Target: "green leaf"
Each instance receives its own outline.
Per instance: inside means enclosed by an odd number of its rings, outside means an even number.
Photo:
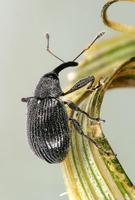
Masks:
[[[135,26],[128,25],[126,24],[122,24],[117,22],[111,21],[113,20],[108,19],[107,12],[108,8],[113,4],[115,3],[128,1],[129,2],[135,3],[135,0],[108,0],[108,2],[104,5],[101,13],[103,21],[106,25],[113,29],[118,31],[131,33],[135,33]],[[123,11],[124,13],[124,10]]]
[[[91,143],[85,138],[76,133],[76,132],[71,125],[72,135],[72,142],[69,154],[65,161],[62,164],[67,189],[70,199],[75,200],[131,200],[135,199],[135,189],[132,183],[129,179],[111,148],[110,144],[108,142],[102,129],[102,123],[90,121],[85,115],[78,113],[78,115],[70,110],[68,111],[70,115],[79,121],[85,133],[94,139],[103,150],[101,151],[92,143]],[[103,41],[93,46],[88,52],[84,60],[80,65],[78,70],[74,72],[74,79],[65,90],[69,88],[78,80],[89,75],[94,75],[96,79],[95,85],[103,78],[104,84],[100,88],[92,92],[85,87],[67,96],[66,99],[69,99],[76,103],[93,117],[100,117],[100,111],[105,92],[109,89],[112,89],[118,87],[131,87],[135,86],[135,58],[132,56],[135,56],[135,35],[129,34],[122,34],[111,39]],[[111,152],[108,156],[104,151]]]

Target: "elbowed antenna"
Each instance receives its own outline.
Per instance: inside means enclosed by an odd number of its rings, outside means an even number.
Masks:
[[[49,33],[46,33],[47,45],[46,50],[52,55],[56,58],[64,63],[64,60],[63,60],[57,56],[50,50],[49,45],[50,37]]]
[[[78,63],[74,61],[79,57],[86,51],[94,44],[96,40],[103,36],[105,33],[104,31],[103,31],[99,33],[94,39],[89,46],[81,51],[73,60],[73,61],[66,62],[57,56],[50,50],[49,45],[49,40],[50,38],[49,33],[46,33],[47,44],[47,48],[46,48],[48,52],[56,58],[63,62],[62,64],[55,68],[52,72],[58,75],[60,71],[61,71],[66,68],[69,67],[77,66],[78,64]]]
[[[81,51],[73,60],[73,62],[79,57],[86,51],[94,44],[96,40],[103,36],[105,33],[105,31],[103,31],[99,33],[93,40],[89,46]]]
[[[62,64],[55,68],[52,72],[58,75],[60,71],[61,71],[66,68],[69,67],[77,66],[79,64],[76,62],[72,61],[68,62],[64,62],[64,60],[63,60],[57,56],[50,50],[49,45],[50,37],[49,33],[46,33],[47,45],[47,47],[46,48],[49,53],[59,60],[63,62]]]

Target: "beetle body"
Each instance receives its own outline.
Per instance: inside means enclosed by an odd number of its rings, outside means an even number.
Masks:
[[[62,69],[70,66],[71,65],[75,66],[79,64],[75,62],[69,62],[61,65],[51,72],[44,75],[40,80],[35,90],[34,97],[27,99],[27,105],[28,109],[27,118],[27,130],[28,140],[30,145],[32,149],[38,157],[45,160],[49,163],[58,163],[64,160],[68,152],[69,147],[70,143],[70,136],[68,124],[68,117],[64,103],[58,98],[63,94],[59,81],[58,74]]]
[[[64,104],[67,104],[72,110],[81,112],[87,116],[91,120],[100,121],[100,119],[89,116],[89,114],[79,108],[77,105],[70,101],[63,102],[59,97],[66,95],[79,89],[83,87],[89,83],[93,84],[96,77],[90,76],[80,80],[70,89],[64,93],[61,88],[58,75],[59,75],[59,72],[68,67],[78,66],[78,63],[74,61],[83,53],[90,48],[93,43],[100,37],[105,33],[101,32],[92,42],[92,43],[70,62],[65,62],[55,55],[49,48],[49,34],[46,34],[47,40],[47,51],[51,54],[58,59],[63,62],[62,64],[57,67],[51,72],[44,75],[40,80],[35,90],[33,97],[22,98],[22,102],[27,102],[28,111],[27,116],[27,130],[28,140],[31,147],[37,156],[45,160],[49,163],[58,163],[64,160],[68,152],[69,147],[70,143],[70,133],[68,123],[68,116]],[[76,119],[69,118],[77,132],[85,137],[91,141],[95,144],[95,142],[89,137],[85,135],[79,123]],[[91,90],[92,91],[100,87],[100,83],[99,85]]]

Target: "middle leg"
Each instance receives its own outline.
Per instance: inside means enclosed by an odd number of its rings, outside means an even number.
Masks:
[[[100,121],[105,122],[105,120],[98,118],[91,117],[88,113],[84,111],[76,104],[69,100],[68,101],[64,101],[64,103],[68,105],[69,107],[70,108],[75,111],[78,111],[86,115],[91,121],[95,121],[100,122]]]

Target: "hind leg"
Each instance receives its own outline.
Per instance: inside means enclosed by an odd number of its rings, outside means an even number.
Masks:
[[[71,122],[73,126],[77,132],[78,133],[87,139],[95,145],[101,152],[105,154],[110,155],[110,153],[106,151],[98,145],[96,141],[89,136],[85,135],[83,131],[81,126],[77,120],[72,118],[69,118],[69,119]]]
[[[97,147],[97,143],[90,137],[84,134],[84,133],[81,126],[77,120],[72,118],[69,118],[69,119],[71,122],[73,126],[77,132],[78,133],[81,135],[82,135],[86,138],[91,142],[94,143]]]

